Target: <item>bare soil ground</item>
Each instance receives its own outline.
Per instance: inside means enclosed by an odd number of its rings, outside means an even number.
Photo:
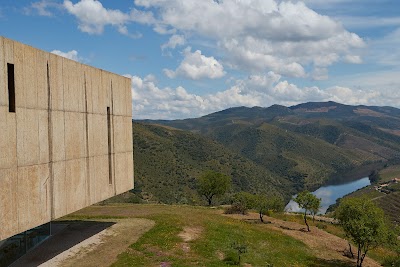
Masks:
[[[346,240],[331,234],[312,226],[310,228],[311,232],[306,232],[306,226],[298,223],[285,221],[265,216],[265,221],[271,222],[263,225],[266,227],[281,231],[285,234],[290,236],[303,242],[315,252],[316,257],[329,261],[337,261],[353,263],[355,267],[355,261],[343,256],[344,250],[348,248],[348,244]],[[237,214],[223,215],[233,218],[247,221],[258,222],[260,216],[256,213],[250,213],[247,215],[241,215]],[[363,266],[368,267],[378,267],[382,265],[367,257],[364,262]]]

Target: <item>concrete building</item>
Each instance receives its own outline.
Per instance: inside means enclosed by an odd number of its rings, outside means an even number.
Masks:
[[[130,79],[98,69],[4,38],[0,36],[0,228],[0,241],[16,234],[46,223],[90,205],[127,191],[133,188],[132,108]]]

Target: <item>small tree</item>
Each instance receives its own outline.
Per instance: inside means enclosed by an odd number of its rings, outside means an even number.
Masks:
[[[369,178],[370,182],[373,184],[377,184],[380,180],[381,178],[379,172],[376,170],[374,170],[370,173]]]
[[[252,193],[244,192],[242,191],[235,194],[232,199],[232,205],[236,211],[240,211],[241,214],[245,215],[247,212],[247,210],[253,208],[255,203],[255,195],[251,194]]]
[[[284,207],[284,203],[282,199],[278,197],[269,197],[262,195],[257,195],[253,197],[255,198],[253,208],[257,210],[259,214],[260,221],[264,223],[263,216],[265,215],[270,211],[274,211],[278,212],[279,211],[283,211]]]
[[[378,208],[372,201],[366,198],[345,198],[340,203],[338,208],[336,209],[335,216],[339,221],[343,228],[348,238],[356,244],[358,248],[357,259],[357,267],[362,267],[362,264],[369,250],[388,241],[389,235],[388,227],[385,222],[385,218],[382,209]]]
[[[311,213],[313,222],[315,221],[315,215],[317,215],[321,207],[321,199],[320,199],[316,197],[315,197],[313,201],[316,203],[313,203],[311,207],[310,212]]]
[[[309,212],[315,214],[318,212],[321,206],[321,199],[317,197],[308,191],[304,191],[300,193],[293,200],[298,204],[300,208],[304,209],[304,221],[307,227],[308,232],[310,232],[310,230],[309,226],[307,222],[307,212]]]
[[[213,197],[215,196],[219,196],[225,194],[228,189],[230,188],[231,184],[231,179],[230,177],[223,174],[211,171],[210,171],[202,175],[198,180],[198,190],[199,194],[204,196],[207,200],[208,201],[208,205],[211,206]]]

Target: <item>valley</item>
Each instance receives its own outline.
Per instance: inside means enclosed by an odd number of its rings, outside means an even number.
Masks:
[[[314,191],[322,185],[344,183],[367,176],[373,171],[382,169],[386,165],[396,164],[400,158],[400,137],[398,133],[400,126],[400,110],[389,107],[352,106],[331,102],[312,102],[290,107],[276,105],[266,108],[256,107],[250,108],[242,107],[232,108],[197,118],[181,120],[154,120],[137,121],[133,122],[136,186],[134,191],[141,199],[152,202],[197,204],[203,201],[196,192],[196,180],[204,171],[213,170],[231,176],[233,180],[232,193],[240,191],[281,195],[287,203],[292,195],[302,190]],[[227,198],[219,199],[219,203],[227,203],[229,194]]]

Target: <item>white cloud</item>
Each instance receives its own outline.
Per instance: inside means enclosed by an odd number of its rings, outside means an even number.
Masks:
[[[169,48],[174,49],[178,46],[181,46],[185,44],[186,42],[185,37],[182,35],[173,34],[169,39],[168,42],[160,46],[162,50]]]
[[[64,0],[64,6],[68,12],[76,16],[79,22],[78,28],[82,31],[91,34],[99,34],[103,33],[105,25],[112,25],[117,27],[120,32],[124,30],[124,26],[129,19],[129,15],[122,12],[118,10],[112,10],[104,8],[100,1],[92,0],[82,0],[75,4],[68,0]]]
[[[52,53],[75,61],[79,61],[81,60],[79,56],[78,57],[78,52],[76,50],[72,50],[67,52],[63,52],[59,50],[54,50],[50,52]]]
[[[376,27],[382,27],[393,26],[397,27],[400,26],[400,17],[388,17],[368,16],[341,16],[335,18],[340,21],[345,25],[348,27],[360,29],[370,29]]]
[[[130,76],[132,80],[133,104],[133,117],[136,119],[180,119],[192,117],[197,117],[231,107],[242,106],[259,106],[266,107],[275,104],[280,104],[288,106],[310,101],[335,101],[341,103],[355,105],[361,104],[368,105],[389,105],[396,106],[400,101],[400,93],[394,92],[390,93],[390,90],[384,90],[380,91],[367,89],[356,89],[348,87],[338,86],[334,86],[324,89],[315,86],[311,87],[300,87],[285,80],[281,80],[281,76],[272,72],[270,72],[265,75],[253,75],[241,80],[237,80],[233,85],[226,89],[213,94],[199,95],[190,93],[184,88],[180,86],[173,88],[168,87],[162,88],[158,87],[153,75],[142,78],[135,76]]]
[[[376,62],[382,65],[398,68],[400,59],[400,26],[398,28],[389,33],[378,40],[371,40],[369,45],[371,50],[370,54],[368,58],[372,62]]]
[[[222,65],[213,57],[205,57],[199,49],[192,53],[190,46],[184,50],[184,58],[178,67],[175,71],[167,69],[164,70],[165,75],[170,78],[174,78],[178,76],[194,80],[202,79],[204,78],[215,79],[223,77],[226,74]]]
[[[119,10],[107,9],[103,6],[101,2],[96,0],[82,0],[74,4],[68,0],[64,0],[64,8],[78,19],[78,28],[83,32],[91,34],[102,34],[105,26],[110,25],[117,28],[119,33],[136,38],[142,37],[140,34],[130,34],[126,25],[131,22],[135,22],[143,24],[152,24],[155,22],[151,12],[143,12],[135,9],[131,9],[130,13],[125,13]]]
[[[135,0],[135,5],[154,10],[158,21],[155,26],[159,30],[163,28],[163,32],[175,30],[183,34],[193,34],[215,42],[225,55],[224,61],[227,65],[244,71],[257,72],[273,71],[286,76],[295,77],[307,77],[306,69],[327,67],[350,56],[354,58],[358,56],[357,49],[365,47],[365,43],[358,35],[346,31],[340,23],[326,16],[321,15],[310,9],[302,1],[250,0],[243,1],[235,0],[213,1],[181,0]]]
[[[355,64],[361,64],[362,62],[362,60],[360,56],[354,55],[346,55],[344,59],[345,62]]]
[[[50,0],[43,0],[39,1],[30,3],[32,4],[28,7],[24,8],[24,13],[28,15],[35,14],[37,14],[41,16],[45,16],[50,17],[54,16],[52,9],[57,9],[61,8],[61,4],[54,2],[56,1]]]
[[[325,68],[315,68],[312,73],[312,76],[313,80],[319,80],[317,81],[323,80],[327,80],[328,78],[328,70]]]

